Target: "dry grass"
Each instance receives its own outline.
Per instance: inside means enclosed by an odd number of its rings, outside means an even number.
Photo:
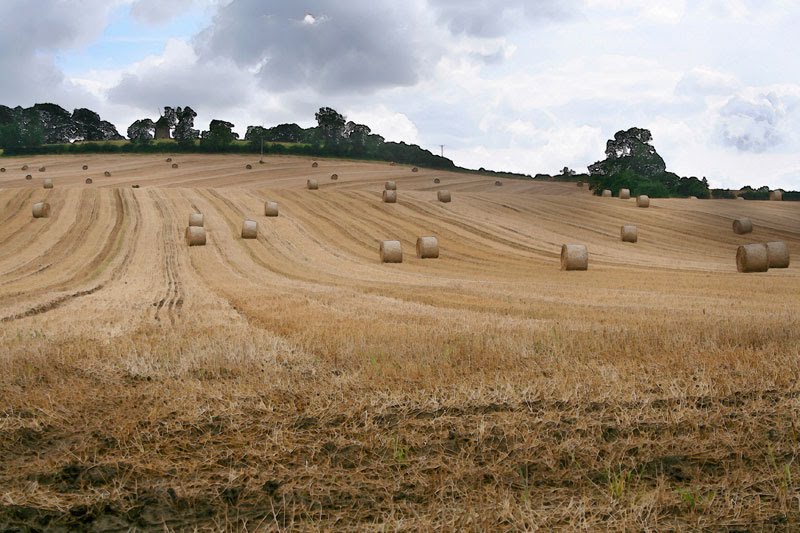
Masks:
[[[459,201],[445,206],[437,202],[431,174],[391,165],[336,163],[350,178],[313,196],[304,191],[310,160],[272,157],[247,174],[241,158],[187,156],[177,173],[158,159],[96,157],[87,164],[114,169],[113,183],[87,189],[69,157],[26,162],[51,169],[61,186],[51,191],[25,185],[14,170],[0,177],[0,518],[0,528],[323,530],[427,529],[468,530],[589,529],[797,529],[800,518],[798,451],[800,424],[800,269],[796,265],[762,274],[736,274],[735,251],[745,238],[783,242],[799,250],[798,207],[788,202],[749,202],[744,213],[758,224],[753,236],[739,237],[729,230],[735,201],[651,200],[651,210],[604,201],[570,184],[529,184],[442,173]],[[375,250],[382,239],[398,239],[410,250],[418,235],[437,235],[442,253],[435,262],[407,254],[402,264],[381,265]],[[559,244],[571,240],[588,243],[593,268],[580,274],[559,271]],[[191,249],[181,244],[187,211],[204,212],[209,244]],[[387,178],[400,181],[404,198],[391,209],[374,200]],[[646,236],[634,248],[619,240],[620,221],[634,223]],[[257,240],[239,240],[242,219],[255,218],[266,228]],[[46,199],[55,208],[50,219],[31,220],[30,204]],[[266,198],[280,202],[281,217],[261,219]],[[132,191],[133,178],[146,185]]]

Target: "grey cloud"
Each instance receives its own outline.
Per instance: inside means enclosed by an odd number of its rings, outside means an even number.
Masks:
[[[196,0],[135,0],[130,9],[131,14],[137,21],[151,25],[162,25],[167,23],[175,17],[189,9],[192,5],[196,3]]]
[[[492,0],[428,0],[438,14],[439,23],[444,23],[453,34],[466,34],[472,36],[486,38],[502,37],[524,22],[544,22],[561,21],[571,19],[577,10],[577,3],[573,0],[520,0],[514,1]]]
[[[263,86],[274,91],[288,91],[298,86],[309,86],[317,90],[331,93],[377,89],[382,87],[414,85],[417,81],[423,57],[420,45],[420,30],[415,19],[415,7],[411,4],[396,2],[376,2],[369,0],[309,0],[301,4],[276,0],[235,0],[228,5],[220,8],[211,26],[195,38],[196,48],[202,60],[220,57],[230,58],[240,67],[254,72]]]
[[[778,145],[783,141],[782,120],[786,113],[785,101],[772,93],[759,96],[755,101],[745,99],[739,96],[734,96],[720,109],[718,122],[716,127],[720,142],[724,145],[733,147],[740,151],[749,152],[762,152]]]
[[[167,63],[144,71],[138,74],[127,74],[106,94],[112,103],[125,104],[148,110],[158,109],[173,102],[177,105],[189,105],[197,108],[226,108],[235,107],[250,99],[251,89],[245,75],[232,65],[221,63],[208,63],[199,68],[191,62],[183,64]]]
[[[83,45],[89,42],[103,31],[111,6],[106,0],[44,0],[33,2],[18,0],[5,0],[0,5],[0,71],[4,72],[0,80],[0,94],[8,105],[29,105],[37,101],[54,101],[66,106],[74,104],[84,106],[90,98],[86,93],[67,83],[54,61],[54,52]]]

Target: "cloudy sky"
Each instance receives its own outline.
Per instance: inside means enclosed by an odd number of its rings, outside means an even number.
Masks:
[[[651,129],[657,150],[676,174],[706,176],[713,186],[737,187],[747,184],[800,189],[800,3],[793,0],[404,0],[1,0],[0,11],[0,103],[11,106],[50,101],[67,108],[90,107],[115,124],[123,135],[133,119],[158,116],[159,107],[191,105],[198,113],[196,126],[205,129],[212,118],[230,120],[242,135],[248,125],[294,122],[311,127],[318,107],[329,106],[391,140],[412,142],[451,158],[459,165],[532,173],[552,173],[566,165],[580,171],[604,156],[605,141],[618,130],[636,126]]]

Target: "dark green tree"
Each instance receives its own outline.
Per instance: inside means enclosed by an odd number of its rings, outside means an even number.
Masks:
[[[238,136],[232,130],[234,124],[224,121],[215,119],[210,122],[209,129],[201,137],[200,145],[204,148],[213,151],[224,151]]]
[[[127,128],[127,136],[133,144],[146,145],[154,138],[155,124],[151,119],[146,118],[144,119],[136,120]]]
[[[333,109],[328,107],[322,107],[315,115],[320,133],[324,142],[328,145],[337,146],[343,140],[346,121],[344,116],[340,114]]]
[[[194,119],[198,115],[191,107],[187,106],[183,108],[178,107],[176,110],[177,121],[174,132],[174,137],[180,147],[185,147],[193,146],[200,134],[199,130],[194,129]]]

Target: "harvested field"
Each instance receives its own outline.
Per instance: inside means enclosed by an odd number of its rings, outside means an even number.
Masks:
[[[185,155],[175,170],[158,155],[8,157],[0,185],[0,528],[326,530],[426,529],[493,530],[566,529],[795,529],[800,527],[800,261],[764,273],[738,274],[735,253],[741,243],[783,241],[794,254],[800,253],[800,203],[792,202],[656,199],[645,209],[595,196],[572,183],[538,182],[494,178],[378,163],[269,157],[249,171],[246,156]],[[585,243],[592,257],[588,272],[560,271],[561,243]],[[205,246],[184,245],[187,216],[201,211],[209,238]],[[383,240],[399,240],[405,252],[402,263],[381,264],[377,250]],[[22,179],[22,166],[43,167],[59,186],[50,190]],[[416,238],[436,235],[441,250],[437,261],[415,257]],[[404,192],[392,207],[378,201],[387,179]],[[111,175],[86,188],[81,165],[109,170]],[[620,241],[620,225],[633,224],[644,237],[634,246]],[[756,229],[745,236],[731,232],[732,218],[750,217]],[[440,204],[433,178],[440,176],[457,201]],[[53,207],[49,218],[32,219],[30,206],[44,200]],[[258,239],[239,238],[246,217],[259,222]],[[280,217],[264,217],[266,200],[280,204]],[[307,192],[307,179],[318,179],[320,191]],[[332,167],[347,179],[330,181]]]

